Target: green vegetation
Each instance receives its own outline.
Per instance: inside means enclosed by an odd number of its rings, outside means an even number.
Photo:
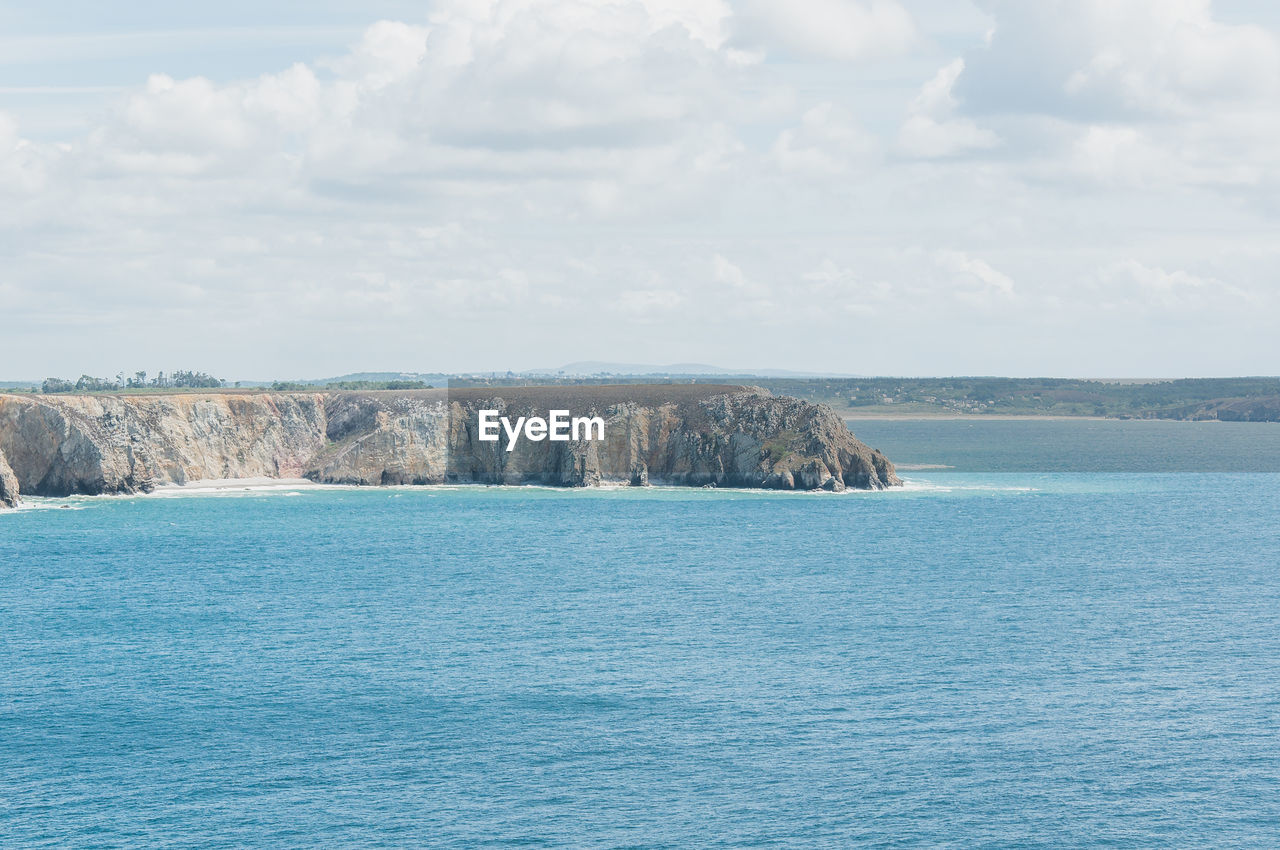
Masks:
[[[140,371],[128,378],[121,372],[113,380],[84,375],[75,381],[54,377],[45,379],[38,390],[47,394],[82,393],[107,393],[215,389],[228,388],[228,382],[205,373],[179,370],[168,374],[160,372],[153,378],[148,378],[148,373]],[[274,381],[265,388],[275,392],[310,392],[326,390],[405,390],[428,389],[432,386],[421,380],[392,379],[388,380],[341,380],[326,382]],[[233,388],[241,388],[241,382],[236,382]]]
[[[862,413],[1098,416],[1124,418],[1182,417],[1202,406],[1227,400],[1280,397],[1280,378],[1185,379],[1147,382],[1114,382],[1074,379],[1042,379],[959,377],[953,378],[764,379],[753,382],[779,393],[828,404],[840,411]]]
[[[227,382],[202,372],[178,370],[167,375],[163,372],[157,373],[156,377],[149,380],[145,371],[136,372],[131,378],[120,373],[113,379],[83,375],[74,382],[59,378],[46,378],[41,385],[41,391],[46,394],[67,393],[89,393],[118,392],[124,390],[159,389],[207,389],[224,387]]]
[[[796,443],[800,436],[795,431],[787,430],[778,434],[776,438],[763,447],[770,463],[776,463],[794,452]]]
[[[355,391],[382,390],[409,390],[430,389],[431,385],[419,380],[387,380],[383,381],[367,380],[345,380],[325,383],[311,383],[284,381],[273,382],[270,386],[271,391],[286,392],[332,390]]]
[[[383,381],[365,380],[353,381],[349,380],[330,382],[325,385],[325,389],[340,390],[404,390],[427,389],[432,387],[425,382],[420,380],[387,380]]]
[[[76,384],[69,381],[57,378],[46,378],[41,387],[42,392],[47,394],[58,393],[68,393],[76,390]]]
[[[546,385],[588,385],[668,382],[684,384],[736,383],[763,387],[776,394],[792,396],[828,405],[845,415],[935,416],[946,415],[1090,416],[1120,418],[1226,418],[1275,419],[1280,409],[1280,377],[1261,377],[1132,381],[1127,382],[1077,379],[973,377],[927,378],[776,378],[716,375],[673,378],[638,376],[450,376],[450,388]],[[1246,407],[1242,413],[1241,403],[1256,401],[1260,404]]]
[[[470,388],[633,385],[637,384],[722,385],[755,385],[770,391],[828,405],[845,415],[881,415],[914,416],[951,415],[1090,416],[1120,418],[1226,419],[1259,421],[1280,419],[1280,377],[1209,378],[1129,382],[1054,378],[955,377],[945,378],[778,378],[714,375],[671,378],[662,376],[606,375],[583,377],[504,374],[431,376],[419,373],[360,373],[332,379],[311,381],[280,381],[246,386],[280,392],[416,390],[445,385],[455,391]],[[149,378],[146,372],[106,379],[83,375],[76,381],[49,377],[39,389],[46,393],[144,392],[226,388],[227,383],[203,372],[178,371]]]

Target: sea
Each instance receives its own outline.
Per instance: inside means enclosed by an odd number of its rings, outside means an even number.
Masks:
[[[28,500],[24,509],[0,514],[0,846],[9,847],[1271,847],[1280,846],[1280,425],[1242,423],[854,421],[853,430],[902,465],[906,486],[892,492],[823,494],[671,488],[579,490],[473,487],[358,489],[290,486],[166,495]]]

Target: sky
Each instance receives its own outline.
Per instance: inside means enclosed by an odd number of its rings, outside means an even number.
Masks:
[[[682,363],[849,374],[1158,377],[1280,374],[1280,4],[1249,0],[508,0],[117,3],[0,1],[0,380],[191,368],[234,380],[322,377],[357,371],[465,372],[550,367],[577,360]]]

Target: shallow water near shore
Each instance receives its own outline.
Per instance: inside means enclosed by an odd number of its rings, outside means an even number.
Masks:
[[[0,832],[9,843],[303,845],[837,846],[855,842],[1274,846],[1280,829],[1280,474],[1037,472],[913,471],[902,491],[835,495],[675,489],[585,491],[473,487],[208,491],[188,497],[43,500],[0,521]]]

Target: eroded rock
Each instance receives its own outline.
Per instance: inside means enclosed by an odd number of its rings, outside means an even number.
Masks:
[[[366,485],[462,483],[531,484],[579,487],[603,484],[756,487],[779,489],[879,489],[900,483],[889,460],[856,439],[832,409],[746,387],[687,385],[609,387],[532,387],[474,390],[305,394],[199,393],[166,395],[36,396],[0,395],[0,452],[7,456],[16,487],[31,495],[63,496],[75,493],[129,493],[202,479],[302,476],[321,482]],[[508,452],[504,443],[479,439],[478,411],[489,408],[510,416],[546,415],[550,408],[570,408],[574,414],[604,418],[604,440],[521,440]]]
[[[17,507],[19,500],[19,486],[17,478],[10,467],[4,454],[0,450],[0,508],[12,508]]]

